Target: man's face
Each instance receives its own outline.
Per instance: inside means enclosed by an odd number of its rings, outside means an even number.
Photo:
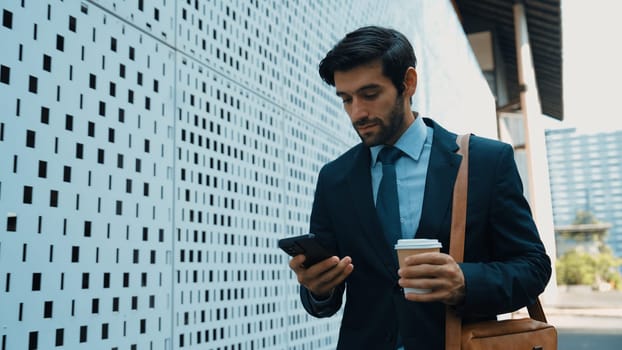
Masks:
[[[391,80],[383,74],[381,63],[378,61],[359,66],[347,71],[336,71],[334,75],[336,94],[343,100],[344,108],[349,116],[354,127],[364,144],[368,146],[373,146],[383,144],[394,144],[401,135],[414,120],[411,113],[409,103],[405,103],[403,95],[397,95],[397,91]]]

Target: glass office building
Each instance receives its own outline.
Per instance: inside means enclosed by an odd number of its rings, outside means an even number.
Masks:
[[[334,349],[341,317],[314,319],[299,305],[297,280],[287,267],[288,257],[276,247],[277,238],[306,233],[317,173],[322,165],[358,142],[333,88],[325,85],[317,75],[317,64],[328,49],[345,33],[367,23],[398,27],[412,38],[420,60],[420,91],[413,101],[419,110],[458,131],[470,130],[495,137],[494,102],[449,0],[391,2],[391,6],[375,1],[341,1],[78,0],[9,0],[0,2],[0,349]]]
[[[606,241],[614,251],[615,255],[622,256],[622,131],[616,131],[607,133],[587,134],[577,133],[575,129],[546,130],[546,139],[547,145],[554,220],[556,226],[563,226],[572,224],[578,211],[589,211],[599,222],[611,224]]]

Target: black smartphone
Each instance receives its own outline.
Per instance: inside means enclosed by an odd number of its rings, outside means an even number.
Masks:
[[[308,234],[280,239],[278,242],[278,246],[289,255],[293,257],[294,256],[301,254],[305,255],[306,259],[302,265],[307,268],[334,255],[327,249],[319,243],[314,234]]]

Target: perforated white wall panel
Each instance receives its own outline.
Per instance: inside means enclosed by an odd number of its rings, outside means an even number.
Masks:
[[[329,44],[324,28],[318,27],[325,14],[348,5],[293,3],[277,1],[8,1],[1,2],[0,116],[0,349],[277,349],[334,349],[339,319],[313,320],[299,306],[297,282],[287,267],[287,257],[275,247],[277,238],[306,232],[315,179],[319,166],[356,141],[336,99],[316,76],[317,63]]]

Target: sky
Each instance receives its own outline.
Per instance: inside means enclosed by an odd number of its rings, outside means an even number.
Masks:
[[[619,17],[622,12],[622,0],[561,0],[562,16],[562,43],[564,106],[564,121],[560,123],[546,117],[545,128],[576,127],[578,132],[584,133],[603,132],[622,130],[622,61],[622,22]]]

